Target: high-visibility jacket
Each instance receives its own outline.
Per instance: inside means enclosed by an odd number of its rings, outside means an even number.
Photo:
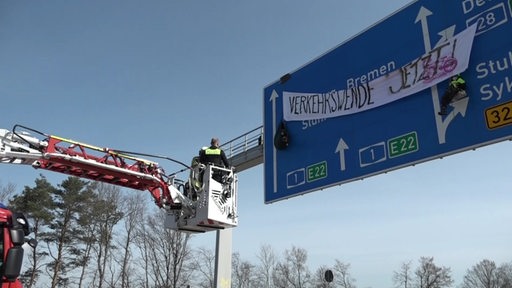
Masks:
[[[461,89],[465,89],[466,83],[466,82],[462,77],[458,76],[454,81],[453,79],[450,83],[450,87],[451,86],[455,88]]]
[[[211,146],[213,147],[208,147],[207,149],[201,150],[200,160],[202,164],[207,164],[211,163],[217,166],[222,166],[229,167],[230,165],[228,160],[227,159],[223,150],[217,147]]]

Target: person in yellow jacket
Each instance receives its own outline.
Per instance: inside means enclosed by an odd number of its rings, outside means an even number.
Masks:
[[[219,140],[218,138],[211,138],[211,146],[205,149],[201,149],[199,154],[199,161],[203,164],[207,165],[208,164],[212,164],[216,166],[229,168],[230,164],[224,152],[220,147]]]
[[[466,81],[459,75],[457,75],[452,77],[450,83],[441,100],[441,108],[440,112],[437,113],[440,115],[447,115],[447,107],[458,93],[465,93],[466,87]]]
[[[200,163],[207,165],[212,164],[218,167],[231,168],[228,160],[224,152],[220,147],[219,140],[218,138],[211,138],[211,146],[205,149],[201,149],[199,153],[200,153],[199,158]],[[224,171],[214,170],[211,176],[213,179],[221,183],[225,183],[226,179],[224,178],[229,174]],[[225,198],[231,197],[230,193],[226,192]]]

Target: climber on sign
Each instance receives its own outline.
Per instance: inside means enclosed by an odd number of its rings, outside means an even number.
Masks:
[[[466,89],[466,82],[460,75],[452,76],[450,83],[441,100],[441,110],[437,113],[440,115],[447,115],[447,107],[453,100],[457,100],[467,96]]]

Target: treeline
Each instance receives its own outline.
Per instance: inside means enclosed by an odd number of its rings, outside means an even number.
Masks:
[[[190,248],[189,242],[191,238],[190,234],[176,232],[164,229],[165,214],[147,201],[146,193],[123,193],[119,187],[98,182],[88,182],[75,177],[69,177],[55,187],[42,176],[35,180],[35,186],[31,187],[25,186],[20,194],[13,193],[14,186],[9,185],[1,189],[1,198],[13,194],[8,202],[10,209],[25,213],[34,230],[32,236],[38,241],[38,245],[25,259],[21,279],[25,288],[56,287],[185,287],[197,287],[195,280],[200,278],[198,266],[203,264],[195,254],[200,254]]]
[[[48,182],[45,177],[40,176],[33,187],[26,186],[19,194],[14,185],[0,186],[0,201],[7,203],[11,209],[25,213],[35,231],[32,235],[40,244],[25,257],[24,268],[21,278],[25,288],[56,287],[107,287],[177,288],[189,287],[214,288],[215,252],[203,247],[190,247],[191,234],[163,229],[165,214],[148,201],[147,193],[137,193],[130,191],[122,191],[119,187],[101,183],[84,181],[75,177],[69,177],[56,186]],[[238,252],[233,254],[231,287],[244,288],[315,288],[332,287],[357,288],[357,282],[350,273],[350,265],[335,258],[333,267],[321,266],[312,272],[307,264],[308,256],[306,250],[295,246],[277,254],[270,245],[262,245],[256,253],[258,263],[252,263],[241,258]],[[469,269],[459,285],[455,285],[450,268],[436,265],[433,257],[421,257],[415,266],[410,262],[403,263],[391,276],[396,288],[438,288],[449,287],[472,288],[512,288],[512,262],[499,265],[490,260],[484,259]],[[334,276],[332,282],[326,282],[325,275],[326,270],[331,270]]]

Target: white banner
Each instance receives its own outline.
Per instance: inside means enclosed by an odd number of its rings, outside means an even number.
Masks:
[[[360,112],[375,108],[414,94],[425,89],[433,86],[455,75],[464,72],[468,67],[472,45],[476,30],[476,25],[472,25],[452,38],[434,48],[424,55],[410,62],[406,65],[390,73],[356,87],[344,90],[334,90],[322,93],[283,92],[283,113],[285,121],[296,121],[336,117]]]

